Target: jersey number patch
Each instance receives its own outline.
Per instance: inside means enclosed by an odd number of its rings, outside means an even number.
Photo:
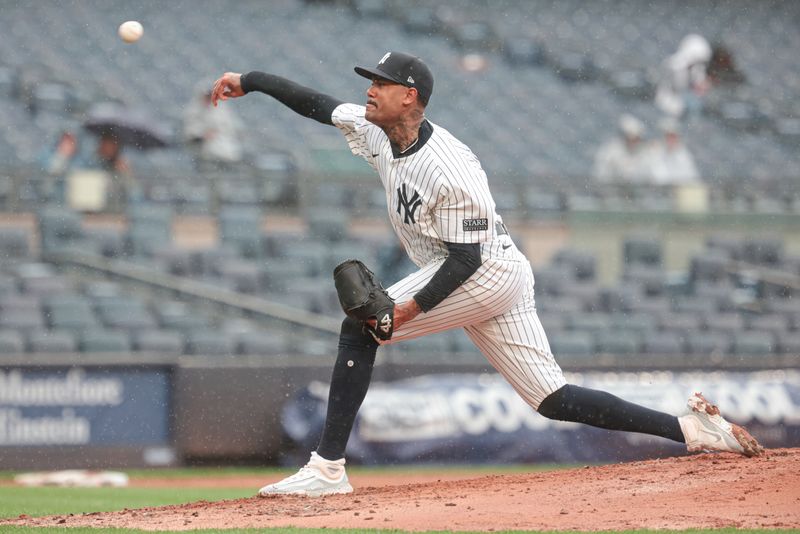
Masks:
[[[413,196],[409,199],[406,189],[406,184],[402,184],[402,186],[397,188],[398,203],[397,206],[397,213],[404,216],[404,224],[413,224],[416,222],[415,217],[415,213],[422,203],[419,193],[413,189]]]

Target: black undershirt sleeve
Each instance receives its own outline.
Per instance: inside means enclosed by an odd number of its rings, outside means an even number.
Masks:
[[[251,71],[241,76],[241,85],[244,92],[258,91],[271,96],[299,114],[327,125],[333,125],[331,117],[332,113],[336,107],[344,102],[298,84],[282,77],[258,71]]]
[[[448,256],[429,282],[413,297],[423,312],[428,312],[441,302],[475,273],[482,262],[480,250],[480,244],[445,243],[448,249]]]

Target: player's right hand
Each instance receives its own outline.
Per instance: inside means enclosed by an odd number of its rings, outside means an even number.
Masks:
[[[217,106],[219,100],[226,100],[229,98],[235,98],[243,96],[245,94],[241,86],[241,73],[227,72],[215,82],[212,90],[211,99],[214,106]]]

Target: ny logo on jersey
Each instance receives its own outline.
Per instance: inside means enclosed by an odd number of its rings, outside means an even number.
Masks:
[[[398,201],[397,208],[397,213],[403,215],[405,224],[415,224],[415,211],[419,208],[422,203],[419,193],[413,189],[413,196],[409,199],[406,190],[406,184],[402,184],[402,186],[397,188]]]

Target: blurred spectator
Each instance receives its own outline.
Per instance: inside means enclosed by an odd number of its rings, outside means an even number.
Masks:
[[[645,178],[647,170],[642,159],[644,124],[631,114],[623,114],[619,120],[619,136],[610,140],[600,147],[595,156],[593,171],[593,175],[596,180],[604,182],[622,181],[627,182],[640,182]]]
[[[63,203],[65,199],[65,185],[67,172],[71,169],[74,161],[79,155],[80,148],[78,136],[73,130],[64,130],[60,134],[54,145],[40,155],[39,160],[46,175],[40,195],[43,199],[59,203]]]
[[[661,66],[661,75],[656,89],[655,102],[658,108],[668,115],[675,117],[689,116],[701,111],[702,99],[710,87],[710,81],[707,75],[708,64],[712,55],[711,46],[705,38],[696,34],[690,34],[683,38],[677,51],[666,59]]]
[[[130,174],[131,170],[129,162],[122,154],[122,145],[118,142],[117,138],[111,135],[101,135],[98,140],[95,152],[83,163],[90,168],[97,168],[104,170],[113,174],[122,176]]]
[[[110,176],[109,189],[107,193],[107,197],[111,204],[112,209],[116,211],[123,209],[128,202],[139,200],[142,196],[141,188],[134,177],[128,159],[123,156],[122,151],[123,146],[114,135],[104,134],[99,137],[96,149],[92,156],[85,163],[88,168],[98,169],[108,172]]]
[[[185,142],[192,148],[195,154],[195,162],[198,168],[208,168],[223,167],[240,162],[243,157],[243,150],[241,140],[242,126],[241,122],[231,106],[222,106],[214,107],[211,103],[211,83],[204,84],[196,92],[184,113],[183,133]]]
[[[683,142],[680,136],[679,126],[676,120],[672,118],[664,118],[658,125],[663,134],[663,138],[654,142],[644,152],[644,159],[649,169],[649,177],[651,182],[657,185],[695,183],[700,182],[700,176],[693,157],[687,146]]]
[[[728,84],[737,84],[745,82],[745,76],[736,66],[731,52],[724,44],[715,44],[712,48],[712,53],[707,73],[711,83],[715,85]]]
[[[95,144],[85,142],[86,138],[80,136],[71,130],[65,130],[60,135],[53,148],[44,153],[40,160],[43,168],[49,178],[45,183],[41,195],[45,199],[64,204],[68,200],[70,187],[76,187],[77,180],[89,175],[84,171],[100,171],[106,176],[103,180],[107,185],[105,196],[119,207],[124,201],[139,197],[138,188],[134,182],[130,165],[122,153],[122,146],[114,136],[109,134],[99,135]]]

